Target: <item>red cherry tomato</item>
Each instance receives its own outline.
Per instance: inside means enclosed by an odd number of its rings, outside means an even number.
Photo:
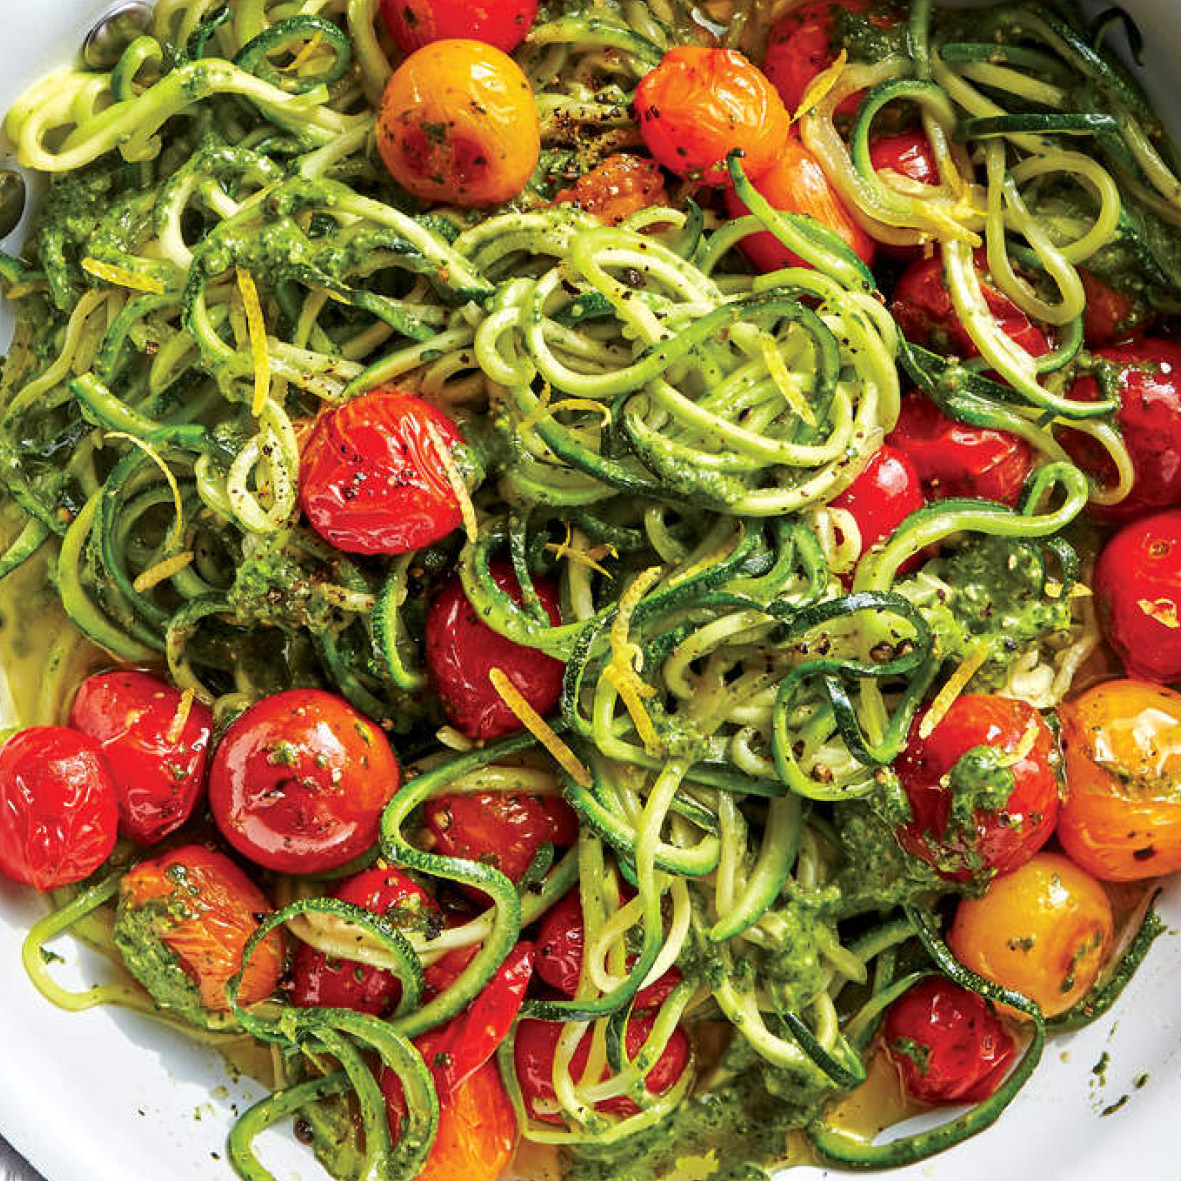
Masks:
[[[210,778],[210,804],[216,822],[230,844],[255,863],[283,873],[316,873],[339,867],[365,851],[376,842],[381,811],[401,786],[398,763],[382,731],[340,697],[322,691],[294,689],[266,698],[247,710],[229,729],[215,752]]]
[[[424,979],[428,995],[435,995],[445,990],[455,982],[480,950],[480,944],[472,944],[453,949],[442,954],[439,959],[424,969]]]
[[[381,1016],[395,1008],[401,996],[401,983],[392,972],[347,959],[333,958],[301,941],[293,955],[291,999],[299,1007],[345,1008]],[[426,922],[438,922],[438,907],[433,898],[419,885],[397,869],[373,867],[345,881],[334,892],[333,897],[363,908],[386,918],[399,928],[421,928]]]
[[[46,892],[83,880],[105,863],[116,843],[118,822],[118,794],[100,746],[90,737],[62,727],[37,727],[15,734],[0,750],[0,875]]]
[[[541,845],[548,843],[561,848],[572,846],[578,839],[578,822],[575,813],[561,797],[496,792],[440,796],[428,802],[425,811],[426,825],[434,840],[435,851],[444,855],[494,866],[513,881],[520,881]]]
[[[545,983],[571,998],[575,995],[582,971],[585,935],[579,891],[575,888],[547,912],[542,922],[537,942],[536,959],[536,973]],[[674,965],[657,980],[639,991],[634,1002],[634,1010],[641,1011],[659,1007],[682,980],[681,972]]]
[[[414,395],[392,390],[377,390],[322,414],[317,420],[302,453],[300,500],[313,529],[337,549],[356,554],[402,554],[431,544],[450,534],[462,521],[460,507],[427,424],[449,450],[463,444],[463,439],[448,416]]]
[[[778,90],[790,113],[797,111],[811,82],[834,62],[841,48],[835,23],[839,10],[858,14],[867,13],[871,6],[870,0],[813,0],[794,9],[771,27],[764,69]],[[836,114],[851,115],[857,111],[863,91],[846,97],[836,108]],[[880,28],[891,28],[899,18],[889,11],[879,11],[867,19]]]
[[[635,109],[642,137],[651,155],[673,174],[710,185],[725,185],[730,181],[725,159],[733,149],[742,149],[748,176],[761,177],[777,161],[789,134],[789,117],[777,92],[762,72],[738,51],[682,46],[666,51],[660,65],[643,77],[635,94]]]
[[[557,1042],[563,1030],[562,1023],[527,1019],[519,1022],[514,1049],[515,1066],[526,1107],[533,1117],[548,1123],[562,1123],[561,1116],[537,1108],[537,1102],[554,1102],[556,1094],[552,1079]],[[663,1094],[676,1084],[686,1068],[690,1055],[689,1039],[681,1028],[677,1027],[645,1079],[646,1089],[653,1094]],[[634,1059],[643,1046],[652,1029],[654,1018],[649,1014],[639,1014],[629,1018],[624,1040],[628,1057]],[[635,1115],[639,1109],[633,1101],[624,1095],[596,1103],[596,1110],[620,1116]],[[592,1037],[589,1028],[571,1058],[571,1074],[577,1081],[587,1065]],[[604,1067],[604,1079],[610,1075]]]
[[[977,1104],[992,1095],[1002,1082],[1015,1053],[1015,1042],[996,1013],[982,998],[939,976],[921,981],[890,1006],[883,1025],[882,1038],[888,1054],[897,1069],[906,1092],[922,1102],[934,1104]]]
[[[950,292],[944,284],[942,257],[937,254],[930,258],[916,261],[903,274],[896,285],[890,307],[899,327],[907,339],[942,355],[956,355],[965,359],[977,356],[978,351],[968,332],[958,321]],[[1051,344],[1045,332],[1035,324],[1006,296],[986,281],[981,290],[994,319],[1005,334],[1034,357],[1040,357],[1051,351]],[[983,276],[987,269],[983,252],[978,252],[975,259],[976,271]]]
[[[1086,342],[1092,349],[1132,340],[1143,334],[1152,318],[1152,310],[1144,300],[1115,288],[1086,269],[1080,268],[1079,273],[1085,291],[1084,332]]]
[[[1115,506],[1094,509],[1101,518],[1122,520],[1149,511],[1172,507],[1181,501],[1181,347],[1166,340],[1151,338],[1114,348],[1097,350],[1094,357],[1114,367],[1115,385],[1120,405],[1115,417],[1131,457],[1135,475],[1133,487],[1127,498]],[[1090,437],[1072,430],[1063,433],[1062,442],[1077,464],[1107,487],[1116,481],[1115,466],[1105,450]],[[1068,396],[1085,402],[1099,399],[1100,385],[1094,376],[1084,376],[1075,382]]]
[[[881,447],[861,474],[849,487],[831,502],[831,507],[844,510],[853,516],[861,536],[861,554],[865,554],[878,542],[890,537],[902,522],[925,503],[919,476],[915,466],[905,452],[887,444]],[[921,557],[917,555],[901,569],[904,573],[921,563]]]
[[[961,695],[928,737],[919,737],[921,717],[915,720],[906,749],[895,765],[912,810],[912,820],[898,829],[899,840],[908,851],[931,864],[945,879],[963,881],[991,873],[1008,873],[1030,859],[1052,835],[1059,813],[1058,785],[1053,766],[1055,740],[1039,713],[1025,702],[991,695]],[[1031,749],[1008,770],[1014,784],[1007,799],[987,807],[975,806],[970,816],[957,820],[952,813],[957,787],[947,779],[960,758],[977,748],[987,745],[1003,756],[1011,756],[1027,738],[1031,727],[1036,735]],[[982,776],[973,770],[971,781],[980,783]]]
[[[816,157],[795,138],[788,138],[773,166],[758,176],[756,187],[762,196],[778,211],[807,215],[834,232],[870,267],[873,263],[877,244],[857,223],[830,184]],[[807,265],[768,231],[748,236],[739,246],[754,267],[764,273],[785,267]],[[727,208],[733,218],[741,217],[750,212],[733,189],[726,189]]]
[[[870,140],[869,148],[871,161],[876,171],[888,170],[923,184],[936,185],[940,182],[938,166],[934,152],[926,135],[916,130],[892,135],[881,135]]]
[[[241,970],[244,947],[273,909],[268,899],[235,863],[222,853],[200,845],[188,845],[135,866],[122,878],[120,911],[154,906],[155,936],[177,957],[183,970],[198,986],[203,1007],[215,1013],[230,1010],[225,986]],[[240,1003],[249,1006],[271,997],[277,987],[286,954],[282,932],[272,931],[255,950],[244,972],[239,993]]]
[[[1100,620],[1105,637],[1123,661],[1130,676],[1163,683],[1181,679],[1181,510],[1173,510],[1138,520],[1123,527],[1105,546],[1096,568],[1095,591]]]
[[[465,735],[477,741],[489,741],[521,729],[521,722],[496,691],[489,679],[490,670],[499,667],[531,706],[541,715],[549,714],[559,702],[565,666],[561,662],[494,632],[481,618],[468,599],[458,576],[445,585],[429,609],[425,630],[426,665],[449,720]],[[553,625],[560,624],[557,583],[547,577],[535,580],[536,592]],[[521,603],[521,591],[510,566],[495,563],[490,570],[495,584]]]
[[[435,0],[381,0],[381,16],[392,37],[403,52],[409,54],[432,41],[455,38],[465,38],[485,42],[509,53],[523,41],[537,16],[538,0]]]
[[[919,475],[926,495],[934,500],[956,497],[978,498],[1016,505],[1033,462],[1033,451],[1023,439],[1004,431],[967,425],[948,418],[928,398],[914,391],[903,399],[898,423],[887,442],[908,457]]]
[[[207,754],[213,719],[207,706],[192,700],[180,728],[174,733],[183,708],[181,692],[161,680],[144,672],[122,671],[88,677],[80,686],[71,709],[69,725],[94,739],[101,747],[119,795],[120,831],[140,844],[154,844],[183,825],[191,815],[204,788]]]

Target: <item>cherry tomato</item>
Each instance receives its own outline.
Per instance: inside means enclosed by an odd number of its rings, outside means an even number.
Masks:
[[[241,969],[244,946],[272,910],[269,900],[235,863],[221,853],[201,845],[187,845],[133,867],[121,880],[121,909],[153,907],[154,935],[177,957],[183,970],[197,984],[203,1006],[211,1012],[224,1012],[230,1008],[225,989],[230,979]],[[253,953],[242,979],[238,1000],[246,1006],[269,998],[276,990],[285,960],[283,937],[277,930],[268,935]]]
[[[1073,861],[1101,880],[1130,881],[1163,875],[1181,869],[1181,798],[1175,788],[1181,781],[1181,694],[1161,686],[1132,680],[1105,681],[1060,708],[1067,788],[1058,824],[1058,839]]]
[[[1085,291],[1084,332],[1086,342],[1092,349],[1130,340],[1142,335],[1152,318],[1152,309],[1143,299],[1115,288],[1084,268],[1080,268],[1079,273]]]
[[[1033,463],[1033,451],[1021,437],[1000,430],[972,426],[947,418],[933,402],[920,393],[913,392],[902,399],[900,418],[887,442],[909,458],[918,474],[927,497],[934,500],[956,497],[978,498],[1013,505],[1017,504]]]
[[[942,256],[937,255],[916,261],[901,276],[895,288],[890,307],[900,329],[908,340],[944,355],[956,355],[967,360],[978,355],[978,350],[970,335],[957,318],[951,295],[944,282]],[[1028,318],[1012,301],[988,282],[982,285],[984,297],[994,319],[1005,334],[1034,357],[1040,357],[1051,351],[1051,344],[1045,332]],[[983,252],[977,252],[975,263],[978,274],[985,275],[988,267]]]
[[[412,53],[394,73],[383,92],[377,125],[377,147],[390,174],[408,193],[422,200],[479,207],[501,204],[520,194],[530,179],[540,159],[541,133],[533,92],[523,70],[501,50],[478,40],[451,39],[433,41]]]
[[[776,161],[757,178],[756,189],[778,211],[808,215],[835,233],[869,266],[873,263],[877,244],[856,222],[830,184],[816,157],[793,136],[786,140]],[[752,265],[762,272],[770,272],[784,267],[806,265],[767,230],[744,239],[739,246]],[[730,187],[726,192],[727,207],[732,217],[744,216],[748,210],[735,191]]]
[[[593,169],[580,177],[573,186],[556,193],[555,204],[573,204],[607,224],[618,224],[631,215],[643,209],[668,203],[663,174],[656,161],[633,154],[623,153],[609,156]]]
[[[871,0],[813,0],[794,9],[772,26],[764,66],[765,71],[778,90],[789,110],[794,113],[799,109],[808,88],[816,76],[833,64],[841,47],[837,33],[836,20],[840,10],[860,14],[870,12]],[[898,22],[898,15],[887,9],[879,8],[868,20],[878,28],[889,28]],[[857,110],[864,92],[859,92],[845,98],[835,109],[838,115],[853,115]]]
[[[878,542],[890,537],[905,518],[925,504],[919,477],[914,465],[905,452],[886,444],[881,447],[861,474],[849,487],[831,502],[831,507],[849,512],[856,522],[861,538],[861,552],[864,556]],[[921,563],[922,558],[917,555],[900,569],[903,574]]]
[[[911,806],[913,818],[897,832],[905,849],[932,865],[949,880],[969,880],[990,872],[1007,873],[1030,859],[1052,835],[1059,811],[1058,787],[1052,763],[1054,752],[1053,736],[1036,709],[1024,702],[994,695],[961,695],[927,738],[920,737],[921,716],[915,720],[906,749],[895,765]],[[987,788],[986,776],[996,775],[998,790],[1011,779],[1013,785],[1006,799],[975,806],[969,816],[957,816],[952,806],[962,788],[953,777],[966,772],[968,784]],[[1032,747],[1016,764],[1004,769],[995,762],[974,765],[961,759],[978,748],[988,746],[1002,756],[1011,756],[1027,739],[1031,728],[1035,736]]]
[[[302,453],[300,500],[312,528],[334,547],[349,553],[395,555],[422,548],[448,535],[462,523],[461,509],[429,429],[452,451],[464,441],[449,417],[413,394],[382,389],[368,394],[320,415]]]
[[[484,622],[466,596],[461,580],[456,576],[447,583],[430,606],[425,627],[425,657],[429,674],[449,719],[465,735],[477,741],[489,741],[521,729],[523,725],[490,683],[489,672],[499,667],[538,714],[550,714],[558,704],[565,668],[563,663],[500,635]],[[553,626],[561,624],[557,585],[551,578],[535,579],[536,592]],[[491,567],[493,582],[520,604],[521,590],[510,566],[498,562]]]
[[[666,51],[660,65],[643,77],[636,92],[635,108],[642,137],[653,158],[676,175],[710,185],[728,185],[727,154],[741,148],[748,177],[762,177],[775,164],[789,135],[789,117],[777,92],[762,72],[738,51],[682,46]]]
[[[102,749],[119,795],[120,831],[140,844],[154,844],[183,825],[192,813],[204,788],[207,754],[213,719],[207,706],[192,700],[178,732],[173,732],[184,708],[181,692],[159,679],[144,672],[120,671],[88,677],[79,688],[71,710],[69,725],[94,739]]]
[[[1090,990],[1114,947],[1114,921],[1111,905],[1100,883],[1068,859],[1058,854],[1042,852],[1013,872],[995,878],[981,898],[964,898],[959,904],[947,941],[959,960],[972,971],[1035,1001],[1047,1018],[1066,1012]]]
[[[942,977],[930,977],[915,985],[890,1007],[883,1022],[882,1037],[888,1054],[897,1069],[905,1090],[914,1098],[929,1104],[980,1103],[994,1093],[1005,1077],[1015,1051],[1014,1040],[992,1008],[980,997]]]
[[[578,889],[574,889],[549,910],[542,921],[537,943],[536,962],[537,975],[546,983],[569,997],[575,996],[582,970],[585,940],[581,902]],[[659,1007],[683,979],[679,969],[673,966],[653,983],[640,990],[634,1001],[634,1009],[638,1012]]]
[[[299,942],[293,956],[291,998],[296,1006],[344,1008],[381,1016],[395,1009],[401,997],[401,983],[392,972],[350,960],[331,957],[307,944]],[[434,899],[419,885],[397,869],[374,867],[342,882],[332,897],[363,908],[388,919],[396,928],[422,929],[424,925],[437,923],[439,911]]]
[[[537,15],[538,0],[456,0],[381,0],[381,15],[388,30],[401,50],[409,54],[429,43],[445,39],[468,38],[487,43],[509,54],[524,40]]]
[[[877,171],[891,171],[922,184],[937,185],[940,181],[938,166],[934,152],[926,135],[916,130],[892,135],[883,135],[872,138],[869,147],[871,162]]]
[[[1172,510],[1126,524],[1104,547],[1096,567],[1094,588],[1100,621],[1105,638],[1120,657],[1129,675],[1152,681],[1170,682],[1181,678],[1181,510]]]
[[[118,793],[99,744],[87,736],[62,727],[40,727],[25,730],[11,737],[0,750],[0,875],[46,892],[85,879],[109,858],[117,839]]]
[[[377,840],[380,814],[401,785],[397,761],[382,731],[340,697],[322,691],[294,689],[268,697],[248,709],[229,729],[215,752],[210,778],[210,803],[214,818],[229,843],[255,863],[283,873],[316,873],[339,867],[370,848]]]
[[[563,1030],[562,1023],[528,1019],[519,1022],[514,1049],[515,1066],[526,1107],[533,1117],[547,1123],[562,1123],[561,1116],[537,1107],[537,1103],[552,1103],[556,1098],[553,1073],[557,1042]],[[677,1027],[645,1079],[646,1089],[653,1094],[662,1094],[674,1086],[685,1071],[690,1055],[689,1039],[681,1028]],[[651,1014],[638,1014],[629,1018],[624,1038],[627,1055],[631,1060],[637,1056],[651,1032],[654,1020]],[[629,1097],[620,1096],[595,1103],[596,1111],[621,1116],[635,1115],[639,1109]],[[571,1075],[578,1081],[587,1065],[593,1033],[588,1029],[571,1058]],[[602,1077],[610,1076],[606,1066]]]
[[[497,792],[439,796],[425,806],[426,825],[434,840],[435,851],[444,855],[491,865],[514,881],[519,881],[532,862],[540,846],[547,843],[563,848],[572,846],[578,839],[578,822],[575,813],[561,797]]]
[[[486,1063],[441,1103],[437,1136],[416,1181],[497,1181],[505,1172],[515,1150],[519,1134],[515,1112],[495,1062]],[[403,1089],[396,1073],[383,1071],[381,1083],[386,1102],[392,1137],[396,1143],[400,1135],[406,1108]],[[434,1058],[429,1033],[419,1043],[428,1064]]]
[[[451,986],[468,966],[480,949],[481,944],[470,944],[444,952],[436,961],[424,968],[424,979],[428,995],[436,995]]]
[[[1097,350],[1094,357],[1114,367],[1115,386],[1121,404],[1115,418],[1131,457],[1135,475],[1133,487],[1128,497],[1117,505],[1092,510],[1105,519],[1124,519],[1150,511],[1171,507],[1181,502],[1181,347],[1164,340],[1151,338],[1113,348]],[[1116,483],[1115,465],[1104,448],[1088,436],[1068,430],[1062,434],[1062,443],[1077,464],[1107,487]],[[1097,400],[1101,390],[1095,377],[1086,376],[1076,380],[1068,396],[1083,401]]]

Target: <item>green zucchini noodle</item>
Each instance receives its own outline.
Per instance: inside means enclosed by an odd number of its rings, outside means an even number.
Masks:
[[[558,193],[613,155],[647,151],[634,110],[637,85],[672,47],[727,45],[761,57],[773,22],[799,5],[668,0],[548,0],[516,56],[535,93],[543,143],[539,168],[517,199],[488,210],[422,205],[393,184],[377,151],[375,108],[400,57],[372,0],[165,0],[110,72],[69,66],[27,89],[4,123],[22,165],[50,177],[26,246],[0,266],[16,329],[0,382],[1,578],[65,620],[26,723],[61,723],[81,674],[106,664],[156,669],[212,709],[218,737],[249,705],[292,686],[333,690],[391,734],[406,774],[366,855],[332,874],[264,876],[275,910],[253,934],[222,1013],[180,1011],[130,978],[72,993],[56,980],[49,943],[68,929],[120,965],[121,881],[148,852],[124,843],[104,872],[60,894],[27,939],[24,964],[39,991],[64,1010],[122,1003],[224,1048],[263,1047],[276,1091],[238,1120],[229,1156],[245,1181],[269,1181],[252,1143],[262,1130],[295,1116],[337,1178],[413,1178],[429,1158],[442,1111],[433,1066],[417,1041],[465,1012],[556,903],[576,897],[583,919],[583,955],[574,995],[533,990],[521,1014],[556,1028],[551,1099],[523,1095],[514,1058],[519,1023],[496,1054],[522,1136],[559,1149],[572,1178],[663,1176],[726,1145],[691,1122],[763,1121],[746,1159],[769,1165],[806,1132],[819,1155],[859,1167],[918,1161],[994,1121],[1041,1055],[1047,1024],[1031,1001],[967,973],[940,939],[941,905],[966,890],[902,851],[893,833],[911,815],[895,765],[920,711],[950,684],[1056,708],[1101,643],[1088,583],[1096,544],[1081,514],[1126,500],[1137,474],[1118,422],[1114,373],[1083,345],[1087,276],[1132,264],[1153,307],[1181,313],[1181,181],[1157,120],[1130,76],[1062,6],[1000,4],[965,17],[912,0],[906,25],[858,27],[886,47],[839,58],[793,126],[860,227],[882,247],[940,259],[950,306],[978,355],[957,360],[906,336],[872,273],[829,227],[769,203],[735,151],[726,160],[741,216],[699,186],[667,178],[658,199],[610,224]],[[452,481],[466,527],[415,553],[373,557],[337,551],[300,516],[301,447],[315,417],[389,387],[417,394],[452,418],[462,436]],[[865,1081],[881,1016],[912,984],[935,972],[1028,1017],[1028,1051],[993,1097],[937,1129],[876,1146],[842,1131],[835,1104]],[[958,497],[929,500],[878,542],[842,496],[876,459],[901,418],[905,379],[959,423],[1002,431],[1028,444],[1034,466],[1016,505]],[[427,603],[450,575],[487,628],[565,666],[559,707],[540,725],[485,744],[449,724],[428,668]],[[439,800],[483,795],[568,802],[581,825],[572,848],[542,847],[519,883],[488,863],[444,855],[423,818]],[[394,974],[400,992],[389,1016],[244,998],[250,962],[274,930],[305,951]],[[376,915],[333,896],[340,878],[373,864],[403,868],[448,904],[450,921]],[[872,133],[922,126],[939,175],[926,185],[872,162]],[[1157,931],[1152,915],[1066,1024],[1108,1008]],[[1009,337],[993,308],[997,291],[1051,336],[1043,357]],[[698,1032],[680,1075],[657,1093],[647,1078],[686,1027]],[[791,263],[755,274],[745,255],[756,235],[777,239]],[[1106,482],[1077,468],[1067,453],[1080,436],[1109,460]],[[392,1133],[378,1067],[402,1085],[406,1117]],[[561,623],[551,621],[534,581],[557,585]],[[464,964],[438,989],[430,981],[443,959]],[[497,573],[507,559],[522,591],[514,598]],[[1095,398],[1074,397],[1075,378],[1091,375]]]

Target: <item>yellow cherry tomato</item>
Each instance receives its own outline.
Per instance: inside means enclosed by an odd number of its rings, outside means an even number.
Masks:
[[[389,172],[400,185],[419,199],[475,207],[499,204],[519,194],[537,167],[541,144],[540,127],[532,89],[520,67],[501,50],[476,40],[448,39],[430,43],[409,56],[389,80],[382,98],[377,127],[377,145]]]
[[[1090,990],[1111,953],[1114,941],[1114,920],[1111,905],[1100,882],[1062,855],[1042,852],[1014,872],[996,877],[980,899],[966,898],[960,902],[947,942],[961,963],[979,975],[1034,1000],[1047,1018],[1066,1012]]]
[[[1067,789],[1059,818],[1058,837],[1069,856],[1095,876],[1111,881],[1135,881],[1181,870],[1181,694],[1153,683],[1122,679],[1101,683],[1060,708]]]

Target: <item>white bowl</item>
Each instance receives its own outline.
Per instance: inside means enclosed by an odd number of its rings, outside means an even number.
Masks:
[[[220,1057],[147,1018],[108,1008],[67,1015],[43,1000],[26,979],[19,956],[22,937],[43,908],[28,892],[0,886],[0,1131],[51,1181],[227,1181],[234,1173],[224,1158],[224,1139],[235,1114],[263,1092],[231,1077]],[[1162,937],[1112,1013],[1082,1032],[1053,1039],[1033,1080],[994,1128],[934,1160],[891,1174],[900,1181],[1102,1181],[1132,1175],[1140,1181],[1174,1181],[1181,1173],[1181,940],[1172,931]],[[5,109],[27,84],[67,57],[93,19],[111,7],[107,0],[0,0],[0,109]],[[1175,0],[1126,0],[1146,34],[1149,82],[1161,112],[1180,129],[1181,5]],[[264,1159],[289,1181],[325,1178],[308,1151],[277,1132],[264,1138]],[[1164,895],[1163,915],[1170,924],[1181,924],[1181,882]],[[63,973],[78,987],[92,983],[102,966],[90,963]],[[792,1171],[789,1181],[813,1181],[833,1171],[809,1168]],[[73,961],[77,955],[67,939],[57,949]],[[1107,1069],[1092,1072],[1102,1058]]]

